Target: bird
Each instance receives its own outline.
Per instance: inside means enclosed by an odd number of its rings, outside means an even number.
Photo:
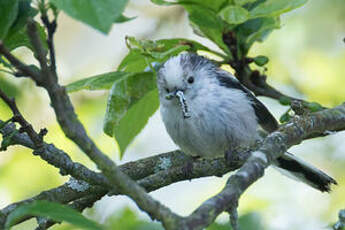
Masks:
[[[261,129],[269,133],[274,132],[279,128],[279,124],[263,103],[256,98],[253,93],[240,83],[235,76],[219,67],[215,62],[203,56],[190,52],[185,52],[175,56],[171,57],[160,66],[157,72],[157,86],[159,94],[161,116],[167,132],[175,144],[185,153],[194,157],[199,157],[209,159],[220,157],[241,146],[250,146],[262,138],[257,130]],[[310,164],[290,153],[287,152],[273,163],[277,168],[291,176],[323,192],[330,192],[332,184],[338,184],[335,180],[320,170]]]

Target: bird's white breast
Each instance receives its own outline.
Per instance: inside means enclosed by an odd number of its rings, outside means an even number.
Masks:
[[[250,102],[245,93],[236,89],[225,89],[221,86],[214,86],[214,88],[201,89],[196,97],[190,98],[186,94],[186,100],[191,116],[190,118],[184,119],[182,113],[180,105],[175,101],[161,103],[161,114],[167,131],[175,143],[186,153],[195,156],[200,156],[210,158],[224,155],[225,151],[240,145],[248,145],[257,139],[257,122],[255,114]]]

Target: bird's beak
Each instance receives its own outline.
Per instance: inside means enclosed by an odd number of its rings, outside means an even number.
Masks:
[[[176,92],[178,91],[176,91],[168,93],[165,97],[167,100],[170,100],[176,96]]]
[[[185,97],[183,91],[179,90],[177,90],[175,91],[170,93],[166,95],[166,99],[169,100],[170,100],[175,97],[177,98],[181,107],[184,119],[192,117],[191,116],[189,112],[188,105],[187,105]]]

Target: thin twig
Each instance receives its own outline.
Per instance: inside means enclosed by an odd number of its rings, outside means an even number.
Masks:
[[[13,98],[9,98],[0,88],[0,97],[10,108],[12,110],[13,116],[12,120],[15,122],[18,122],[21,126],[21,130],[26,133],[27,133],[30,138],[33,142],[36,148],[40,148],[42,146],[43,142],[39,135],[36,133],[31,124],[26,121],[20,112],[17,107],[14,99]]]
[[[43,10],[40,11],[41,15],[41,19],[47,30],[48,35],[47,40],[48,47],[50,56],[50,68],[51,72],[56,72],[56,64],[55,53],[54,38],[54,34],[56,30],[57,26],[56,18],[55,18],[51,21],[49,21],[46,8],[39,8]]]
[[[23,63],[9,52],[9,51],[4,45],[2,41],[0,39],[0,54],[4,55],[7,59],[15,68],[33,79],[37,82],[38,82],[41,80],[41,76],[39,72],[35,71],[34,69],[27,65],[26,65]]]

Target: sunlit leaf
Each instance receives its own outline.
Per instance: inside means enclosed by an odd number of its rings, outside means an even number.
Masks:
[[[137,46],[134,49],[132,46],[129,52],[119,65],[118,70],[129,72],[141,72],[147,69],[149,63],[156,62],[160,63],[165,61],[169,58],[178,54],[183,51],[188,51],[195,52],[198,50],[200,50],[212,52],[205,46],[195,41],[186,39],[177,38],[175,39],[165,39],[154,41],[154,44],[146,42],[146,44],[136,40],[135,41],[131,40],[133,44],[129,44]]]
[[[131,72],[141,72],[145,70],[147,68],[148,64],[154,61],[153,59],[149,57],[145,57],[142,53],[140,49],[131,49],[124,59],[123,57],[123,59],[118,68],[118,70],[122,71]]]
[[[245,22],[249,17],[249,12],[244,8],[240,6],[228,6],[220,11],[219,14],[221,18],[225,21],[230,24],[239,24]]]
[[[83,89],[94,90],[110,89],[114,82],[119,81],[128,77],[133,73],[129,73],[116,71],[117,72],[111,72],[98,75],[79,80],[75,82],[71,83],[66,86],[67,91],[69,92],[73,92],[78,91]]]
[[[0,18],[1,16],[0,25],[0,39],[4,39],[6,36],[10,28],[15,21],[18,13],[18,0],[1,0],[0,3]]]
[[[130,76],[115,83],[112,87],[108,98],[107,107],[104,123],[104,132],[110,136],[115,137],[120,147],[121,154],[122,156],[128,145],[143,128],[152,114],[157,110],[159,105],[158,94],[156,88],[156,82],[154,74],[150,72],[144,73],[137,73]]]
[[[308,1],[306,0],[267,0],[257,6],[250,11],[250,15],[252,18],[257,17],[266,17],[279,16],[279,15],[292,10],[299,7],[303,5]]]
[[[37,216],[46,217],[56,221],[65,221],[83,229],[96,230],[100,230],[104,229],[100,225],[93,221],[86,218],[75,210],[67,206],[56,203],[45,201],[34,201],[34,202],[20,206],[13,211],[11,213],[7,218],[5,226],[5,230],[9,230],[11,226],[21,219],[25,217],[33,215]]]
[[[104,33],[108,33],[112,25],[122,14],[128,1],[129,0],[104,0],[100,1],[86,0],[50,0],[57,8],[63,10],[67,14],[75,19],[83,22]]]

